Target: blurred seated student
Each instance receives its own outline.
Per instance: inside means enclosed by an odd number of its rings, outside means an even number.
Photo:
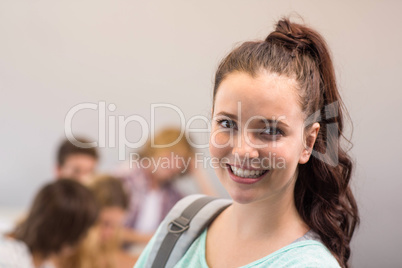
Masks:
[[[155,136],[153,145],[149,140],[138,153],[138,159],[131,163],[131,167],[127,170],[120,170],[119,177],[122,177],[126,188],[129,191],[130,201],[126,224],[134,232],[127,232],[125,236],[130,242],[138,242],[146,243],[150,238],[168,212],[184,195],[181,191],[176,188],[174,182],[179,178],[187,173],[193,177],[201,193],[209,195],[216,195],[216,191],[211,184],[208,177],[203,169],[202,165],[196,165],[195,158],[195,151],[188,141],[185,135],[181,133],[180,129],[171,127],[160,130]]]
[[[61,258],[56,262],[58,268],[70,268],[74,267],[85,268],[120,268],[131,267],[135,264],[136,258],[123,251],[122,246],[122,230],[125,216],[128,205],[128,197],[124,189],[121,181],[113,177],[106,175],[98,175],[93,178],[88,186],[94,195],[97,203],[100,209],[98,221],[89,231],[87,235],[81,242],[73,253],[66,258]]]
[[[98,213],[97,205],[92,194],[86,187],[75,181],[64,179],[60,179],[44,186],[36,196],[25,220],[19,224],[9,236],[0,237],[0,267],[27,268],[49,267],[49,259],[58,255],[67,254],[79,241],[85,234],[89,228],[96,221]]]
[[[56,178],[71,178],[78,181],[82,183],[87,183],[88,178],[90,178],[94,174],[98,161],[99,157],[98,152],[96,148],[83,148],[75,145],[66,138],[61,144],[58,150],[57,155]],[[90,143],[87,139],[80,137],[75,139],[81,143]]]

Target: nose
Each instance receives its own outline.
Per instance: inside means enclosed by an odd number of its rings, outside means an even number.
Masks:
[[[232,154],[237,156],[241,158],[255,158],[259,157],[259,152],[257,146],[255,146],[254,142],[253,144],[252,135],[247,135],[249,134],[245,131],[241,131],[244,133],[239,134],[236,139],[235,144],[235,145],[232,150]]]

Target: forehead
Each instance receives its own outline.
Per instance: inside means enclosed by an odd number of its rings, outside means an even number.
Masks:
[[[246,73],[242,72],[235,72],[228,75],[222,82],[218,89],[215,99],[214,112],[218,113],[224,110],[227,112],[237,110],[241,104],[242,114],[247,114],[251,116],[263,116],[267,118],[284,116],[289,117],[301,116],[302,112],[297,91],[297,84],[295,80],[291,78],[263,71],[259,73],[255,78]]]
[[[65,163],[74,164],[92,164],[96,162],[96,159],[92,156],[87,154],[79,153],[74,153],[76,154],[71,154],[66,158]]]

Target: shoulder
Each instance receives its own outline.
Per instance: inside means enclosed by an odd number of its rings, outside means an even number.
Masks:
[[[0,267],[33,267],[32,258],[26,245],[22,242],[14,239],[0,236]]]
[[[331,253],[325,246],[325,245],[318,241],[308,240],[294,243],[278,251],[277,254],[273,254],[272,259],[277,266],[284,267],[301,267],[299,268],[308,267],[321,267],[336,268],[340,267],[339,263]]]
[[[186,196],[175,204],[158,228],[156,232],[140,256],[135,267],[144,267],[153,261],[165,237],[169,231],[167,227],[168,227],[172,220],[174,220],[181,216],[184,211],[185,210],[196,201],[201,200],[205,197],[207,198],[203,200],[211,200],[210,202],[201,204],[197,202],[198,209],[200,209],[192,220],[192,224],[190,228],[180,236],[180,238],[177,242],[173,251],[171,252],[169,260],[173,262],[178,261],[183,256],[194,241],[204,241],[199,239],[201,231],[205,231],[205,225],[211,217],[214,217],[214,214],[222,208],[230,204],[232,200],[222,199],[214,199],[201,194],[199,194]],[[194,206],[191,210],[198,210]],[[204,236],[207,232],[203,232]],[[194,245],[198,245],[196,242]]]

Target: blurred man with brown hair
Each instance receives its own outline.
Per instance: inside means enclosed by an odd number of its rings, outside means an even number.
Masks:
[[[86,184],[88,179],[94,174],[98,161],[99,157],[98,150],[94,147],[90,148],[86,148],[80,147],[75,145],[66,138],[61,144],[57,152],[56,178],[71,178],[80,182]],[[87,139],[81,137],[76,139],[81,143],[90,143]]]

